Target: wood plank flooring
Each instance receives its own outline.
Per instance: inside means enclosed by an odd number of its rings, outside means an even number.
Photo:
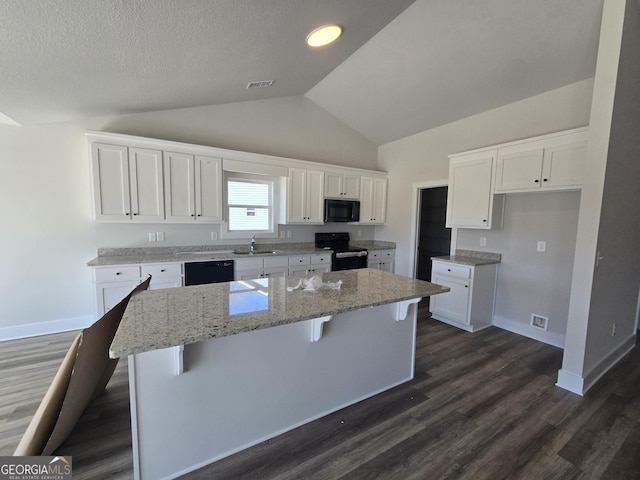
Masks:
[[[421,311],[418,327],[415,380],[181,477],[187,479],[273,479],[281,480],[314,479],[421,479],[563,479],[640,479],[640,353],[637,348],[599,382],[584,398],[553,386],[562,360],[562,350],[492,327],[472,335],[431,319]],[[128,479],[133,478],[126,361],[121,360],[105,394],[92,402],[72,435],[59,449],[60,454],[73,455],[74,479]],[[11,455],[45,392],[75,334],[67,333],[0,343],[0,455]]]

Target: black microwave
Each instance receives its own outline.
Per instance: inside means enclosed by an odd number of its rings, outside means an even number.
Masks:
[[[347,200],[325,199],[324,220],[325,223],[340,222],[358,222],[360,218],[360,202],[355,200]]]

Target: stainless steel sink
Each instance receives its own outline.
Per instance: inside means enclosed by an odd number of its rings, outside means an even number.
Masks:
[[[252,251],[254,252],[246,251],[234,251],[231,253],[238,255],[272,255],[281,253],[280,251],[274,250],[272,251]]]

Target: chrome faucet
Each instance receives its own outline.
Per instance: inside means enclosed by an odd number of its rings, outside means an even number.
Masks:
[[[254,247],[256,242],[255,235],[253,235],[250,241],[250,245],[249,249],[250,253],[253,253],[254,251]]]

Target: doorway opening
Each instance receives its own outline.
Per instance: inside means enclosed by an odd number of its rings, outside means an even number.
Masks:
[[[418,197],[417,231],[415,265],[416,278],[427,281],[431,280],[431,257],[449,255],[451,246],[451,228],[446,228],[446,211],[448,186],[421,188]],[[428,307],[428,296],[420,304],[421,308]]]

